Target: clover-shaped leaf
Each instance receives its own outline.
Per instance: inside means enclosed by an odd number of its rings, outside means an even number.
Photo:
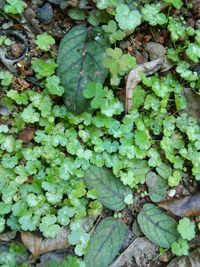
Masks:
[[[106,33],[107,32],[109,35],[109,39],[111,43],[112,44],[123,39],[125,37],[125,33],[123,31],[119,30],[117,30],[117,24],[114,20],[110,20],[108,24],[109,25],[103,25],[102,27]]]
[[[164,2],[171,4],[177,9],[180,9],[183,5],[183,1],[181,0],[164,0]]]
[[[192,222],[191,222],[189,218],[184,218],[180,220],[177,228],[178,232],[180,233],[182,238],[185,239],[189,240],[189,241],[193,239],[195,236],[195,224]]]
[[[47,51],[50,49],[50,45],[56,44],[55,43],[55,42],[54,38],[46,33],[42,33],[44,34],[37,35],[37,38],[36,43],[38,47],[42,50]]]
[[[55,215],[46,215],[46,216],[42,218],[42,221],[39,226],[40,231],[42,232],[45,237],[54,237],[58,234],[60,230],[60,227],[57,223],[56,225],[57,219]]]
[[[46,82],[46,90],[51,94],[60,96],[63,95],[64,91],[64,87],[60,86],[60,80],[58,76],[54,75],[53,76],[47,77]]]
[[[162,25],[166,23],[167,23],[167,19],[165,14],[161,13],[160,12],[160,6],[156,4],[145,4],[145,5],[142,10],[142,15],[144,20],[149,22],[149,24],[153,26],[158,25],[156,24]]]
[[[83,90],[83,94],[85,98],[89,99],[93,98],[91,102],[91,106],[95,109],[100,108],[104,103],[106,95],[107,97],[107,92],[105,88],[104,89],[101,83],[99,83],[89,82],[86,88]]]
[[[58,210],[58,220],[60,224],[64,225],[64,226],[69,224],[70,220],[69,218],[73,217],[75,210],[72,208],[66,206]]]
[[[136,65],[136,61],[135,58],[128,54],[123,54],[122,50],[119,48],[113,48],[115,49],[110,48],[106,50],[106,54],[107,56],[103,63],[104,67],[105,67],[109,70],[112,75],[111,80],[111,85],[118,85],[120,81],[120,76],[124,75]]]
[[[118,23],[120,28],[123,30],[133,30],[138,26],[141,24],[141,15],[138,10],[133,10],[131,11],[128,6],[124,4],[119,4],[116,9],[116,13],[115,18]]]

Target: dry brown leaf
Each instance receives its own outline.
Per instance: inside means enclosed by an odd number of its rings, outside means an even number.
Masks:
[[[162,45],[158,43],[154,42],[149,42],[144,45],[145,50],[148,52],[148,53],[151,60],[163,57],[165,57],[166,51],[165,47]]]
[[[159,203],[159,207],[160,207],[168,211],[177,216],[182,217],[187,217],[200,216],[200,194],[199,194],[192,196],[188,196],[181,198],[175,198]]]
[[[22,143],[28,143],[32,140],[34,136],[35,130],[34,128],[25,128],[23,131],[18,134],[18,138],[24,142]]]
[[[147,76],[151,75],[160,69],[163,63],[163,58],[160,58],[153,60],[137,66],[137,67],[130,71],[130,72],[127,78],[126,86],[126,90],[125,109],[126,113],[131,107],[132,103],[132,99],[133,91],[138,84],[139,84],[141,80],[140,73],[142,72]]]
[[[178,257],[177,257],[168,264],[167,267],[199,267],[200,265],[200,248],[198,248],[196,249],[190,253],[189,254],[188,256]]]
[[[0,241],[5,242],[9,242],[15,238],[16,237],[16,233],[18,232],[14,231],[10,231],[8,232],[7,232],[0,234]]]
[[[151,264],[152,259],[154,258],[158,251],[158,246],[157,246],[151,242],[145,237],[140,237],[135,239],[127,249],[108,267],[117,267],[126,266],[137,267],[135,266],[144,267],[149,267]],[[135,263],[133,259],[135,259],[136,263]]]
[[[35,260],[36,259],[40,256],[39,255],[52,251],[56,250],[65,249],[69,247],[70,245],[67,241],[68,232],[68,228],[64,227],[62,227],[60,233],[54,238],[43,238],[40,236],[35,235],[29,232],[21,232],[21,239],[23,243],[28,249],[32,254],[32,256]]]
[[[186,110],[183,111],[186,112],[191,116],[194,116],[199,123],[200,123],[200,95],[198,95],[195,91],[190,88],[184,88],[183,93],[185,97],[186,97],[188,102],[188,106],[187,106]]]
[[[144,45],[145,49],[148,53],[150,58],[150,60],[158,59],[159,58],[163,58],[163,63],[161,67],[161,71],[164,72],[168,71],[170,69],[175,65],[171,63],[166,56],[166,48],[162,45],[158,43],[154,42],[149,42]]]

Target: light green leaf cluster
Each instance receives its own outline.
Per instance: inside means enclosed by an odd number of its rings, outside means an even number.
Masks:
[[[121,5],[117,5],[115,18],[118,23],[119,27],[123,30],[135,30],[135,28],[141,24],[141,19],[142,17],[139,11],[137,10],[133,10],[131,11],[128,6],[124,4],[119,4]]]
[[[177,73],[179,73],[181,77],[182,78],[187,81],[191,82],[195,82],[194,81],[198,80],[198,75],[197,73],[192,71],[191,69],[190,71],[190,64],[185,61],[183,61],[179,63],[176,69]]]
[[[42,50],[44,51],[48,51],[50,50],[50,46],[54,44],[55,44],[55,42],[54,38],[46,33],[42,33],[44,34],[37,35],[36,41],[35,42],[38,47]]]
[[[91,102],[91,106],[95,109],[96,109],[102,106],[105,100],[107,93],[106,89],[104,88],[103,87],[101,83],[96,83],[90,82],[87,86],[85,90],[83,92],[84,97],[88,99],[89,99],[93,98]]]
[[[60,84],[60,78],[54,74],[57,66],[54,58],[32,60],[32,67],[37,77],[41,82],[41,91],[31,90],[18,91],[13,88],[9,88],[4,101],[13,108],[13,114],[5,116],[5,121],[0,127],[0,232],[9,227],[13,230],[35,231],[39,229],[45,237],[54,237],[59,233],[61,226],[68,226],[71,230],[68,240],[75,248],[75,252],[79,257],[88,252],[90,235],[83,226],[83,219],[87,217],[92,218],[93,223],[102,212],[103,206],[98,191],[85,185],[85,175],[91,166],[108,169],[113,172],[113,176],[125,187],[129,186],[129,192],[123,195],[123,204],[131,205],[135,202],[130,188],[138,190],[138,185],[146,182],[151,200],[158,203],[165,195],[168,185],[172,187],[177,186],[181,183],[182,177],[189,169],[196,180],[200,180],[200,127],[194,118],[190,117],[182,112],[187,106],[187,101],[182,95],[183,83],[178,81],[172,74],[167,74],[160,77],[156,75],[148,77],[142,76],[142,83],[134,89],[132,106],[128,114],[124,114],[124,107],[112,87],[123,86],[122,78],[137,65],[135,58],[128,54],[124,54],[120,48],[116,47],[107,49],[104,67],[109,70],[110,79],[110,86],[93,82],[86,85],[83,94],[90,104],[90,110],[79,115],[75,115],[69,112],[65,106],[57,102],[58,96],[64,95],[64,89]],[[176,72],[193,87],[198,83],[198,75],[191,67],[191,61],[198,64],[199,56],[200,32],[187,26],[184,21],[169,17],[169,21],[164,13],[162,13],[160,4],[146,4],[137,10],[123,1],[99,0],[96,5],[101,9],[101,19],[95,23],[107,24],[102,27],[112,45],[123,39],[127,30],[133,31],[142,21],[146,21],[151,25],[167,25],[173,43],[177,46],[168,50],[168,57],[176,63]],[[176,222],[162,214],[169,224],[169,232],[174,226],[173,239],[168,243],[168,236],[163,244],[167,247],[171,246],[172,252],[178,255],[187,255],[189,248],[187,241],[191,240],[195,235],[195,224],[186,218],[180,220],[176,230]],[[42,51],[49,51],[55,40],[47,34],[37,36],[36,44]],[[9,253],[0,256],[0,263],[4,265],[8,263],[15,266],[15,257],[13,253],[20,253],[20,249],[12,245]],[[157,187],[162,186],[162,195],[156,195],[148,179],[149,170],[155,171]],[[29,127],[34,127],[33,135],[28,146],[19,139],[20,133]],[[8,72],[0,72],[1,85],[7,88],[11,85],[13,76]],[[164,0],[165,3],[173,6],[178,9],[184,4],[181,0]],[[76,258],[68,258],[65,262],[66,266],[83,266]],[[156,206],[149,206],[153,212],[160,212]],[[187,56],[181,61],[184,50]],[[12,6],[11,2],[7,0],[7,5]],[[141,215],[141,221],[146,220]],[[160,217],[154,217],[159,222]],[[24,2],[19,0],[14,3]],[[148,208],[145,212],[151,212]]]
[[[106,52],[107,57],[104,61],[104,66],[110,71],[111,75],[111,85],[115,85],[115,86],[119,84],[121,76],[122,76],[128,73],[128,71],[135,67],[136,66],[136,62],[135,58],[128,54],[123,54],[122,50],[119,48],[113,48],[115,49],[109,48]]]
[[[54,59],[51,58],[46,60],[35,58],[36,59],[32,59],[32,68],[35,72],[36,73],[36,77],[39,79],[53,75],[57,66],[57,65],[54,60]]]
[[[117,0],[97,0],[97,7],[100,9],[105,9],[109,7],[114,7],[120,2]]]
[[[2,86],[6,86],[6,87],[10,85],[12,82],[13,78],[13,74],[8,71],[0,71],[0,76],[1,84]]]
[[[165,14],[160,12],[161,8],[159,4],[145,4],[143,8],[142,9],[142,16],[143,20],[147,21],[150,25],[154,26],[158,24],[159,25],[163,25],[167,23],[167,19]]]
[[[115,97],[114,96],[113,92],[106,87],[103,88],[102,84],[98,83],[90,82],[87,86],[83,92],[84,97],[88,99],[92,99],[90,103],[91,107],[94,109],[100,109],[102,114],[103,114],[108,117],[113,117],[111,116],[116,115],[121,114],[124,109],[122,103]]]
[[[169,19],[168,30],[170,31],[171,35],[172,42],[173,41],[175,42],[179,40],[184,40],[186,37],[186,27],[180,22],[176,20],[171,17]]]
[[[177,227],[178,232],[180,233],[182,238],[187,240],[190,241],[195,237],[195,224],[192,222],[191,222],[189,218],[184,218],[180,220],[179,219],[179,223]]]
[[[47,77],[46,80],[46,84],[45,88],[50,94],[55,95],[62,96],[64,92],[64,88],[60,85],[60,80],[58,76],[54,75],[53,76]]]
[[[108,33],[109,39],[111,44],[115,43],[117,41],[123,40],[124,36],[125,38],[125,33],[123,31],[119,30],[117,30],[117,24],[114,20],[110,20],[108,23],[108,25],[103,25],[102,27],[105,32]]]
[[[164,2],[171,4],[177,9],[180,9],[183,5],[183,1],[181,0],[164,0]]]
[[[15,14],[13,15],[20,14],[24,11],[25,6],[25,2],[21,0],[6,0],[6,5],[4,6],[4,10],[6,13]]]
[[[187,256],[189,253],[189,246],[187,240],[179,238],[177,242],[172,243],[171,248],[172,251],[175,255],[180,256]]]
[[[90,234],[89,234],[83,229],[82,225],[82,221],[75,221],[77,222],[73,222],[70,224],[71,232],[68,236],[68,240],[70,244],[75,245],[75,251],[76,255],[80,256],[84,255],[88,248],[90,238]]]
[[[54,237],[59,234],[60,228],[60,227],[57,223],[56,225],[57,219],[55,215],[45,215],[47,216],[43,217],[39,227],[40,231],[43,232],[44,236],[47,237]]]
[[[5,45],[5,46],[9,46],[13,43],[12,42],[8,37],[4,36],[0,36],[0,46]]]

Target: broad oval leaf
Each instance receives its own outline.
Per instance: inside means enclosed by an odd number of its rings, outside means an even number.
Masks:
[[[171,244],[177,240],[179,236],[179,234],[177,230],[177,222],[163,211],[156,206],[152,204],[145,204],[139,214],[137,218],[140,227],[142,231],[149,240],[161,247],[165,248],[169,248]]]
[[[88,252],[85,256],[85,263],[87,267],[107,267],[113,260],[117,255],[124,241],[126,235],[127,229],[126,225],[119,220],[112,217],[107,217],[101,221],[97,227],[95,232],[92,236],[90,242],[90,248]]]
[[[101,168],[91,164],[90,168],[87,169],[85,173],[84,180],[86,184],[86,186],[90,189],[96,189],[96,190],[98,194],[97,199],[106,207],[110,209],[118,211],[123,209],[126,205],[124,201],[124,198],[128,195],[132,195],[132,192],[130,188],[126,186],[116,177],[113,174],[109,169],[105,168]]]
[[[100,34],[97,28],[92,29],[84,26],[75,26],[68,32],[61,42],[59,47],[57,64],[58,62],[58,75],[61,81],[61,85],[65,88],[64,101],[69,111],[73,112],[77,114],[81,113],[87,109],[90,103],[83,97],[82,91],[90,81],[103,83],[106,77],[107,72],[102,63],[105,57],[105,50],[107,47],[107,43],[105,39],[101,38]]]

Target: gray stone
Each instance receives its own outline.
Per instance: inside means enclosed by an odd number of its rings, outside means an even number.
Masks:
[[[37,17],[41,23],[45,24],[49,24],[52,21],[53,17],[53,11],[52,6],[48,3],[46,3],[46,4],[42,6],[43,7],[37,9]]]

